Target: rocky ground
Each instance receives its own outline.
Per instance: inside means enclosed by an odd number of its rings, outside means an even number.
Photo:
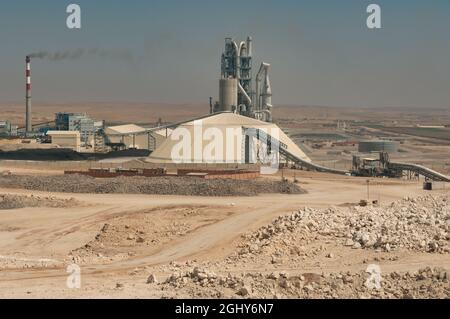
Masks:
[[[0,255],[0,270],[17,269],[28,269],[51,268],[64,266],[64,263],[62,261],[49,258],[35,258],[21,257],[20,255],[16,256],[4,256]]]
[[[203,227],[221,220],[224,218],[233,214],[233,206],[224,211],[220,209],[203,206],[179,207],[172,207],[168,207],[152,209],[130,213],[115,217],[104,224],[94,238],[83,246],[71,251],[68,260],[80,265],[89,264],[98,264],[126,259],[139,254],[150,254],[169,242],[174,240],[181,239],[191,231]]]
[[[252,180],[221,180],[217,179],[211,180],[189,177],[154,177],[150,178],[142,177],[93,178],[88,176],[76,175],[44,176],[21,176],[12,174],[0,176],[0,187],[5,188],[21,188],[31,190],[47,191],[52,192],[85,193],[106,194],[110,193],[131,194],[185,195],[188,196],[254,196],[258,194],[267,193],[300,194],[304,192],[297,184],[287,181],[262,179]]]
[[[166,298],[193,297],[200,298],[334,298],[450,298],[450,272],[442,268],[425,268],[413,273],[403,273],[393,272],[381,275],[378,287],[376,279],[371,273],[367,272],[352,273],[346,272],[326,274],[306,273],[292,275],[285,271],[266,274],[258,272],[251,272],[235,274],[219,275],[205,268],[197,267],[187,270],[182,270],[175,272],[159,284],[158,278],[152,274],[147,279],[147,284],[157,286],[161,291],[161,297]]]
[[[370,269],[383,260],[398,261],[399,257],[394,253],[407,251],[450,256],[450,202],[448,196],[425,196],[417,198],[406,198],[386,206],[378,206],[319,209],[304,208],[291,214],[278,217],[271,223],[254,232],[244,235],[239,245],[238,251],[222,261],[215,263],[197,264],[176,264],[171,274],[157,283],[157,278],[152,274],[148,279],[149,284],[156,285],[161,291],[161,296],[169,298],[184,296],[191,296],[201,298],[227,298],[234,297],[257,298],[450,298],[450,270],[442,267],[426,267],[414,272],[396,272],[380,273],[379,287],[370,286],[376,279],[377,270]],[[337,261],[337,254],[349,249],[360,250],[376,253],[384,257],[363,260],[367,265],[367,271],[320,272],[302,273],[297,271],[313,259],[318,267],[320,258]],[[285,270],[266,272],[252,270],[262,265],[272,265],[274,269],[292,269],[292,274]],[[235,271],[248,268],[248,271]]]
[[[91,298],[105,297],[124,298],[450,298],[450,197],[444,193],[406,197],[398,196],[396,201],[364,206],[349,203],[353,197],[339,198],[337,206],[300,207],[305,197],[317,198],[322,203],[322,187],[315,192],[311,187],[306,194],[285,196],[280,195],[232,198],[186,197],[168,197],[166,201],[156,196],[124,195],[128,200],[112,195],[72,194],[81,203],[91,205],[83,215],[76,215],[78,208],[59,210],[42,209],[40,217],[49,217],[32,227],[26,225],[29,211],[35,214],[34,209],[11,211],[1,215],[0,235],[5,251],[0,257],[0,272],[11,279],[0,281],[0,295],[10,297],[43,297]],[[66,267],[74,262],[81,268],[83,286],[78,290],[66,289]],[[70,243],[70,249],[61,249],[58,254],[53,254],[54,248],[61,241]],[[249,220],[251,227],[233,228],[237,223],[241,225]],[[96,207],[100,198],[110,206]],[[80,229],[87,231],[77,238],[73,234]],[[266,210],[271,212],[270,218],[261,219]],[[54,244],[45,255],[40,250]],[[20,247],[9,249],[19,241],[23,241]],[[53,229],[46,229],[58,217]],[[224,236],[212,246],[206,244]]]
[[[281,216],[276,219],[270,224],[261,228],[257,231],[246,235],[240,250],[235,257],[241,259],[247,256],[258,256],[275,254],[302,254],[303,245],[294,245],[294,243],[311,244],[320,237],[328,239],[354,249],[371,249],[389,252],[398,249],[404,249],[427,252],[450,254],[450,202],[447,196],[425,196],[416,198],[406,198],[386,206],[348,207],[331,207],[327,209],[320,209],[304,208],[289,215]]]

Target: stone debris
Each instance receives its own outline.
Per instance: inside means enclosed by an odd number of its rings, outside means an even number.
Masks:
[[[305,208],[287,215],[278,217],[269,224],[243,236],[236,252],[224,260],[195,267],[185,264],[172,264],[173,271],[159,287],[166,295],[175,290],[185,296],[197,298],[450,298],[449,272],[445,269],[425,268],[413,273],[383,273],[379,289],[370,289],[366,284],[369,274],[365,272],[313,273],[295,273],[296,265],[300,268],[305,259],[315,260],[314,267],[321,267],[321,261],[329,263],[339,259],[346,249],[358,249],[371,250],[372,258],[361,260],[361,265],[398,260],[398,255],[391,255],[392,251],[448,254],[450,224],[450,213],[448,197],[441,195],[420,197],[415,199],[406,198],[386,206],[346,207],[333,207],[326,209]],[[246,267],[254,267],[262,264],[266,265],[264,272],[243,272]],[[280,270],[286,267],[293,270],[293,274]],[[343,249],[337,253],[331,248],[339,246]],[[220,270],[215,274],[210,269]]]
[[[265,179],[245,180],[213,179],[209,180],[190,177],[128,177],[104,178],[95,178],[83,175],[39,176],[5,175],[0,175],[0,187],[5,188],[21,188],[31,190],[54,192],[82,193],[105,194],[109,193],[126,194],[146,194],[169,195],[204,196],[253,196],[264,193],[273,193],[300,194],[306,192],[297,185],[291,182],[285,182]]]
[[[234,297],[249,298],[322,298],[326,299],[333,298],[375,298],[385,299],[408,298],[450,298],[450,272],[442,268],[425,268],[413,273],[403,273],[393,272],[382,275],[378,286],[371,286],[367,284],[370,274],[363,271],[356,273],[347,272],[324,274],[307,273],[299,275],[290,275],[286,273],[274,273],[266,274],[254,272],[233,275],[229,274],[224,276],[214,274],[206,269],[197,267],[192,270],[174,272],[158,287],[166,294],[176,289],[178,296],[194,296],[198,298]]]
[[[65,263],[61,260],[57,260],[49,258],[25,258],[21,256],[11,255],[5,256],[0,254],[0,270],[11,269],[22,269],[45,268],[50,268],[63,267]]]
[[[280,216],[267,225],[252,233],[244,235],[240,249],[232,259],[246,259],[265,254],[269,256],[272,264],[282,263],[284,256],[294,255],[305,256],[309,255],[299,245],[304,245],[312,243],[320,236],[340,243],[344,246],[351,247],[355,249],[372,249],[388,252],[399,249],[446,254],[450,253],[450,202],[447,196],[442,195],[436,196],[429,195],[413,199],[406,198],[386,206],[347,207],[343,208],[334,207],[323,209],[304,208],[289,215]],[[332,259],[334,254],[330,253],[325,256]],[[319,247],[313,254],[323,249]]]
[[[63,208],[67,208],[76,206],[81,204],[73,198],[67,199],[57,198],[53,196],[49,196],[29,195],[31,196],[24,195],[4,194],[0,194],[0,210],[15,209],[29,207],[42,207]]]
[[[124,284],[119,282],[117,283],[116,284],[116,289],[120,289],[124,287]]]
[[[241,288],[240,288],[238,292],[238,296],[239,295],[244,297],[249,295],[251,290],[247,287],[245,286]]]
[[[156,276],[153,274],[151,274],[147,279],[147,284],[151,284],[158,283]]]

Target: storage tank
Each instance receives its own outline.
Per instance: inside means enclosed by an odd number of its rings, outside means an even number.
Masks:
[[[362,153],[379,152],[385,152],[390,153],[397,152],[398,148],[398,143],[394,141],[382,140],[373,140],[369,141],[363,141],[359,142],[358,149],[358,151]]]
[[[232,78],[230,79],[220,79],[219,92],[219,99],[220,111],[233,111],[237,106],[237,78]]]

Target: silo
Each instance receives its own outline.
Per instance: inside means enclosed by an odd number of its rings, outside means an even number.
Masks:
[[[359,142],[358,151],[362,153],[379,152],[386,152],[390,153],[397,152],[398,148],[398,146],[397,142],[393,141],[383,140],[372,140],[368,141],[363,141]]]
[[[237,107],[237,78],[231,78],[229,79],[220,79],[219,92],[219,97],[220,111],[231,111]]]

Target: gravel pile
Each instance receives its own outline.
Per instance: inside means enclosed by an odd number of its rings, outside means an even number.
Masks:
[[[44,268],[63,267],[64,263],[60,261],[52,259],[42,258],[33,259],[31,258],[24,258],[16,256],[4,256],[0,255],[0,270],[13,269],[23,269]]]
[[[410,250],[434,253],[450,253],[450,202],[447,196],[425,196],[414,199],[409,197],[386,206],[376,206],[341,208],[334,207],[326,209],[321,209],[304,208],[290,215],[280,216],[271,223],[250,234],[245,235],[240,251],[235,255],[239,258],[250,255],[265,254],[292,250],[294,244],[308,244],[314,241],[318,236],[327,237],[339,242],[343,245],[357,249],[376,249],[388,252],[394,250],[402,248]]]
[[[154,275],[150,275],[146,283],[158,285],[161,291],[166,293],[166,297],[175,297],[169,293],[176,291],[176,296],[181,297],[185,295],[198,298],[231,298],[235,297],[250,298],[350,298],[450,298],[450,272],[442,268],[425,268],[413,273],[400,273],[394,272],[381,275],[379,286],[372,285],[371,274],[366,272],[354,273],[345,273],[321,274],[309,273],[290,275],[286,272],[274,272],[270,274],[256,273],[241,273],[237,275],[229,274],[222,276],[203,268],[196,267],[186,271],[181,270],[173,273],[163,282],[159,283]]]
[[[68,207],[72,207],[78,205],[78,203],[74,198],[68,199],[61,199],[54,197],[46,197],[33,195],[29,196],[22,195],[0,194],[0,210],[15,209],[29,207],[51,207],[55,208]]]
[[[135,194],[181,195],[196,196],[252,196],[263,193],[275,193],[298,194],[305,192],[297,185],[290,182],[275,181],[262,179],[254,180],[205,180],[197,178],[187,177],[154,177],[150,178],[142,177],[93,178],[88,176],[78,175],[44,176],[25,176],[12,175],[8,176],[0,176],[0,187],[7,188],[22,188],[30,190],[35,190],[55,192],[84,193],[97,193],[101,194],[108,193]]]
[[[128,150],[112,151],[104,154],[80,153],[70,149],[58,148],[36,149],[33,145],[29,145],[24,148],[24,144],[16,145],[18,144],[7,145],[1,146],[0,153],[0,159],[5,160],[36,161],[72,161],[99,160],[123,157],[147,157],[151,152],[147,150],[131,149]],[[19,145],[22,149],[17,149]]]

